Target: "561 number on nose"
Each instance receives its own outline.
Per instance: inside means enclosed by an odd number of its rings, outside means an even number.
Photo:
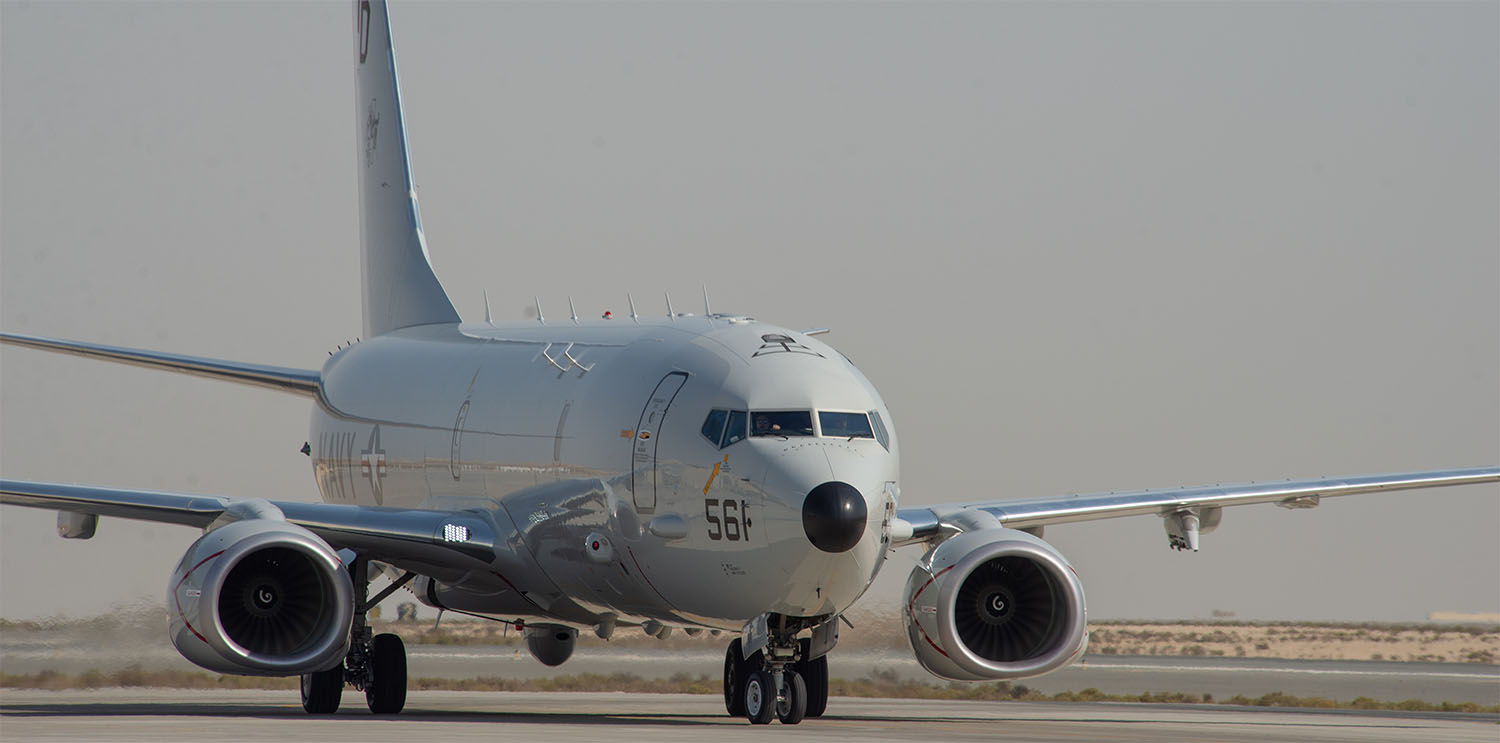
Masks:
[[[733,541],[749,540],[748,532],[751,524],[745,501],[705,499],[705,514],[709,527],[708,535],[711,540],[718,541],[722,540]]]

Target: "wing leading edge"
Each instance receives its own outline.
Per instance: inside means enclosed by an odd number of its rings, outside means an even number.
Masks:
[[[288,522],[309,530],[337,549],[346,548],[367,554],[371,558],[428,574],[464,570],[464,556],[488,565],[496,558],[495,531],[488,515],[471,511],[448,511],[263,500],[121,489],[54,483],[0,480],[0,503],[76,513],[183,525],[203,528],[241,518],[241,512],[263,518],[269,504]],[[454,538],[455,532],[463,534],[461,541]]]
[[[927,540],[940,534],[945,524],[952,526],[954,519],[976,511],[993,516],[1004,528],[1029,529],[1050,525],[1150,514],[1166,516],[1181,512],[1198,512],[1215,508],[1271,502],[1289,508],[1315,507],[1321,498],[1391,491],[1500,482],[1500,467],[1485,467],[1232,485],[1220,485],[1172,489],[979,502],[898,509],[898,517],[912,526],[913,536],[903,542]]]
[[[230,361],[162,352],[10,333],[0,333],[0,343],[53,352],[107,360],[136,366],[159,369],[314,396],[318,395],[321,385],[320,371]]]

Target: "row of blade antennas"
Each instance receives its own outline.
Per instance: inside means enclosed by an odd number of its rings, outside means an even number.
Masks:
[[[673,319],[687,315],[674,312],[669,292],[664,292],[665,303],[667,312],[666,316]],[[488,324],[493,324],[491,309],[486,290],[484,294],[484,321]],[[703,289],[704,315],[708,317],[714,317],[705,285]],[[536,313],[536,318],[539,323],[545,324],[545,317],[542,310],[539,297],[534,297],[534,305]],[[630,319],[637,320],[640,316],[637,311],[632,295],[627,294],[627,298],[630,309]],[[570,312],[570,318],[575,324],[580,322],[571,295],[568,300]],[[603,319],[613,319],[612,313],[606,310],[603,315]]]

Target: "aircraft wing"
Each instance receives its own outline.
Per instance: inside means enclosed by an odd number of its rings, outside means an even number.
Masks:
[[[307,528],[335,549],[350,548],[374,559],[428,575],[467,570],[476,566],[466,557],[488,566],[496,557],[494,529],[488,516],[479,511],[447,511],[264,500],[106,488],[67,484],[0,480],[0,503],[68,512],[203,527],[250,516],[263,518],[276,513],[263,506],[273,506],[290,523]]]
[[[318,394],[321,383],[321,375],[319,371],[237,362],[178,354],[10,333],[0,332],[0,343],[54,352],[106,360],[137,366],[160,369],[314,396]]]
[[[912,525],[912,538],[897,541],[908,542],[929,539],[940,534],[946,525],[961,532],[977,515],[980,519],[995,518],[1001,526],[1017,529],[1032,529],[1049,525],[1150,514],[1166,517],[1183,513],[1217,518],[1217,508],[1270,502],[1292,509],[1316,507],[1320,498],[1402,490],[1500,482],[1500,466],[1302,480],[1077,495],[900,508],[897,517]]]

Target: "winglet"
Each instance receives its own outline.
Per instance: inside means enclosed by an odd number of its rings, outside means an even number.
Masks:
[[[458,323],[460,318],[433,271],[421,223],[408,150],[387,7],[384,0],[356,0],[355,8],[355,56],[357,85],[356,118],[357,165],[360,196],[360,223],[364,337],[369,338],[400,328],[433,323]]]

